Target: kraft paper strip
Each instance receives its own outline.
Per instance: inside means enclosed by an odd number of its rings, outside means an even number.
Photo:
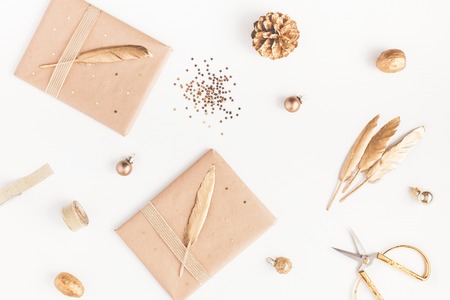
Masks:
[[[180,240],[167,223],[151,202],[151,203],[141,210],[141,211],[144,216],[151,225],[180,262],[182,262],[187,250],[184,244]],[[190,252],[189,253],[186,261],[185,268],[194,278],[202,286],[210,277],[202,266]]]
[[[32,187],[36,185],[48,177],[53,174],[53,171],[49,165],[46,164],[31,174],[12,183],[0,189],[0,205],[1,205],[10,199],[21,194]]]
[[[71,69],[74,62],[79,53],[81,48],[96,22],[102,11],[93,6],[89,6],[86,10],[70,40],[58,62],[49,81],[45,92],[57,98]]]

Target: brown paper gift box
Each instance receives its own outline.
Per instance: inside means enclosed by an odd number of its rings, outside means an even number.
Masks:
[[[105,63],[88,65],[80,63],[73,64],[59,94],[58,99],[123,135],[128,133],[160,72],[170,52],[171,48],[152,38],[102,11],[83,45],[79,53],[103,47],[126,45],[139,45],[147,48],[154,57],[111,63]],[[41,90],[45,91],[55,68],[41,69],[40,65],[57,62],[68,44],[84,13],[90,4],[81,0],[52,0],[15,72],[16,76]]]
[[[229,262],[271,226],[275,223],[275,218],[242,181],[231,168],[215,150],[210,150],[164,190],[151,201],[181,241],[190,214],[195,201],[195,195],[205,175],[212,164],[216,166],[216,181],[210,208],[208,215],[197,242],[191,247],[190,251],[200,263],[211,277]],[[173,299],[185,299],[200,287],[199,283],[186,270],[182,278],[179,277],[180,262],[170,250],[140,211],[116,231],[125,242]]]

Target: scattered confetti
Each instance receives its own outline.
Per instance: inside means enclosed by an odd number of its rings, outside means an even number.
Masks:
[[[190,78],[186,80],[182,80],[178,76],[173,85],[181,90],[183,97],[187,104],[183,104],[186,111],[193,111],[211,119],[202,123],[211,128],[211,123],[215,122],[219,124],[240,116],[236,111],[241,111],[241,107],[234,108],[235,99],[233,98],[231,88],[238,84],[232,81],[232,75],[228,75],[229,67],[215,71],[210,64],[214,58],[205,59],[201,62],[195,62],[195,58],[191,58],[193,68],[187,68],[186,71],[190,74]],[[187,116],[192,119],[192,113]],[[223,135],[223,131],[219,134]]]

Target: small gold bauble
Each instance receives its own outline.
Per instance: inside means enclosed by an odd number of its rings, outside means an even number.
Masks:
[[[134,155],[131,155],[120,161],[116,166],[116,170],[120,176],[126,176],[130,174],[133,168],[132,166],[133,164],[134,159]]]
[[[286,110],[292,113],[298,111],[302,103],[301,98],[300,96],[291,96],[287,98],[286,98],[284,102],[284,107],[285,105]]]
[[[386,73],[395,73],[400,71],[404,69],[406,65],[406,57],[403,51],[398,49],[392,49],[382,52],[381,54],[378,58],[376,62],[376,65],[379,70]]]
[[[427,191],[421,191],[420,189],[416,188],[410,188],[411,192],[416,198],[419,201],[423,204],[426,205],[430,204],[433,200],[433,195],[431,192]]]
[[[290,272],[292,268],[292,263],[288,258],[284,257],[277,257],[275,260],[269,257],[265,260],[274,267],[278,273],[282,274],[286,274]]]

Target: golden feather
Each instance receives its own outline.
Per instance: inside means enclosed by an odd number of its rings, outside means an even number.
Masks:
[[[380,158],[385,151],[392,136],[395,134],[400,123],[400,116],[388,122],[386,125],[385,125],[373,136],[368,145],[358,165],[361,172],[365,172]]]
[[[357,170],[349,180],[346,186],[343,191],[344,193],[352,183],[355,178],[361,173],[366,173],[371,166],[380,158],[385,151],[391,138],[395,134],[400,123],[400,117],[396,117],[398,118],[393,119],[383,126],[371,139],[367,147],[358,164]]]
[[[194,206],[193,207],[185,230],[184,241],[185,245],[187,248],[180,270],[180,278],[183,274],[185,265],[189,251],[190,247],[197,241],[204,224],[206,220],[210,205],[214,189],[215,183],[215,165],[211,165],[200,186],[197,192]]]
[[[398,163],[404,160],[405,158],[420,140],[425,132],[425,128],[422,126],[417,128],[409,133],[399,142],[385,151],[379,160],[374,163],[374,165],[369,168],[364,181],[340,200],[341,201],[345,200],[349,196],[356,191],[366,183],[373,183],[379,180],[387,173],[392,170],[396,168]]]
[[[337,194],[340,189],[342,184],[350,178],[355,172],[355,170],[372,136],[372,131],[376,128],[379,117],[379,115],[377,115],[366,125],[357,138],[351,148],[345,160],[340,173],[339,178],[339,182],[329,203],[327,207],[327,211],[330,208]]]
[[[371,167],[367,173],[368,181],[369,183],[373,183],[380,179],[388,172],[396,168],[398,163],[404,160],[409,153],[420,140],[425,132],[425,128],[423,126],[415,129],[408,134],[399,142],[393,146],[389,148],[375,164]]]
[[[139,59],[153,56],[145,47],[136,45],[125,45],[121,46],[116,46],[100,48],[92,50],[79,54],[74,61],[41,65],[40,68],[49,68],[57,66],[58,64],[71,63],[83,63],[88,64],[107,63],[111,63],[118,62],[126,60]]]

